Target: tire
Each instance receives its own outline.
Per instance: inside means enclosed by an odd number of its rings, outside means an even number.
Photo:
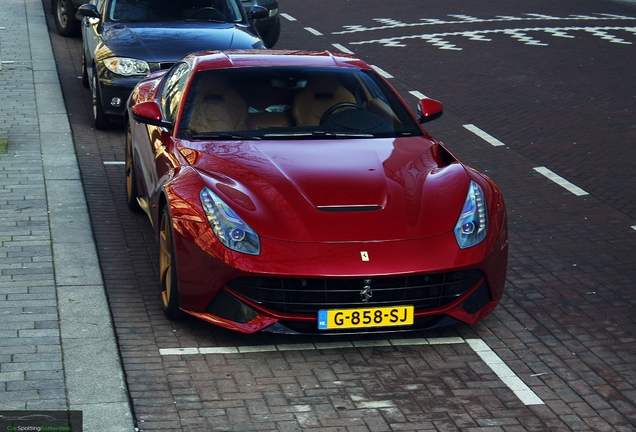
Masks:
[[[81,63],[82,85],[86,88],[90,88],[90,86],[88,74],[88,70],[86,64],[86,58],[84,50],[82,48]]]
[[[281,31],[281,22],[278,16],[275,23],[271,28],[266,31],[261,31],[261,37],[263,42],[267,48],[273,48],[278,41]]]
[[[174,254],[174,243],[172,233],[172,225],[171,218],[169,214],[168,204],[162,210],[159,229],[159,261],[158,265],[159,271],[159,282],[162,304],[164,312],[168,318],[175,320],[186,318],[186,314],[180,310],[179,301],[179,295],[176,262]]]
[[[136,198],[138,198],[137,177],[135,170],[132,148],[132,139],[130,126],[127,126],[126,130],[125,153],[125,179],[126,199],[128,208],[132,211],[137,212],[142,211]]]
[[[103,108],[102,102],[101,93],[99,89],[99,81],[97,77],[97,69],[94,65],[93,69],[91,90],[92,94],[92,113],[93,123],[95,128],[101,130],[106,130],[111,127],[110,122],[108,118],[105,114]]]
[[[58,32],[61,36],[68,37],[73,37],[79,35],[80,23],[75,17],[76,11],[71,0],[53,0],[53,12],[55,24]]]

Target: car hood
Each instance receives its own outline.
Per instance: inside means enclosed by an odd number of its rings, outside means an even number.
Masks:
[[[148,27],[147,23],[124,23],[109,24],[105,26],[102,35],[102,41],[115,56],[138,58],[151,62],[173,62],[192,52],[215,50],[244,49],[261,49],[263,45],[259,38],[245,26],[228,23],[222,23],[198,22],[177,22],[153,23],[153,27]]]
[[[234,209],[259,235],[288,241],[325,242],[386,241],[422,238],[442,234],[453,229],[462,208],[468,188],[469,179],[465,168],[439,144],[425,137],[394,139],[279,141],[260,141],[182,142],[180,151],[199,173],[204,183]]]

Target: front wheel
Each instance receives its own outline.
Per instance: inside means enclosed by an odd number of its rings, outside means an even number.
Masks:
[[[167,317],[171,319],[184,319],[185,313],[180,310],[176,262],[172,232],[172,223],[167,204],[162,211],[161,216],[159,232],[159,283],[163,309]]]
[[[55,24],[58,32],[61,36],[70,37],[79,35],[80,23],[75,17],[76,12],[72,4],[72,0],[54,0],[53,5],[53,11]]]
[[[132,136],[130,126],[126,127],[125,156],[125,185],[127,205],[129,209],[136,212],[140,211],[140,207],[137,199],[139,195],[137,187],[137,178],[134,163],[132,145]]]
[[[96,129],[105,130],[110,128],[110,122],[103,109],[101,93],[99,87],[99,81],[97,75],[97,69],[94,65],[93,69],[91,86],[92,98],[92,105],[93,123]]]
[[[81,60],[81,77],[82,85],[86,88],[90,88],[90,86],[87,67],[86,62],[86,57],[84,49],[82,49]]]

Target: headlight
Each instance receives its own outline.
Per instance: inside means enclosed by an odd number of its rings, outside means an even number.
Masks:
[[[116,74],[126,76],[146,76],[150,71],[149,64],[145,61],[137,59],[129,58],[112,57],[103,61],[107,69]]]
[[[230,249],[243,253],[257,256],[260,252],[260,241],[259,237],[231,208],[208,188],[204,187],[200,193],[200,197],[202,205],[208,220],[214,233],[221,243]]]
[[[476,245],[483,241],[487,234],[487,209],[482,188],[476,182],[471,181],[466,199],[460,216],[455,226],[454,231],[457,242],[460,248],[465,249]]]

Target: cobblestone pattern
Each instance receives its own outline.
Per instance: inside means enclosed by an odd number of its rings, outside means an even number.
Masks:
[[[90,97],[79,81],[79,41],[63,39],[52,34],[82,173],[131,397],[139,430],[319,430],[323,431],[446,430],[540,431],[551,430],[633,431],[636,426],[636,338],[634,280],[635,221],[629,206],[613,199],[633,180],[628,170],[615,180],[606,163],[598,171],[585,152],[599,156],[592,142],[578,149],[569,180],[576,181],[595,175],[596,181],[579,184],[595,194],[578,199],[532,171],[539,162],[566,174],[567,146],[552,145],[551,137],[580,129],[581,116],[574,108],[569,115],[549,116],[545,110],[537,112],[514,92],[505,93],[495,84],[532,67],[515,65],[526,57],[539,61],[509,42],[458,58],[426,46],[404,51],[364,48],[358,54],[396,76],[392,82],[411,103],[410,89],[440,98],[447,105],[445,116],[427,127],[455,153],[495,179],[502,187],[509,207],[511,247],[507,293],[502,303],[488,319],[478,325],[427,333],[423,336],[456,336],[483,339],[546,404],[526,407],[466,345],[305,351],[247,354],[159,356],[158,348],[226,346],[312,342],[312,338],[261,335],[241,336],[196,321],[170,322],[162,314],[156,286],[156,245],[153,232],[144,216],[131,214],[125,207],[122,166],[103,165],[103,161],[123,161],[123,131],[97,132],[89,126]],[[428,3],[424,12],[418,2],[367,2],[363,9],[339,0],[324,0],[318,14],[315,5],[297,1],[281,2],[281,9],[301,21],[285,22],[279,48],[332,49],[331,43],[346,41],[329,34],[345,24],[370,22],[371,18],[391,16],[405,20],[445,16],[467,8],[465,2],[450,1],[436,6]],[[474,13],[493,15],[565,8],[548,2],[521,2],[502,10],[486,0],[470,3]],[[461,127],[471,122],[506,142],[509,147],[493,148]],[[621,132],[615,130],[606,137],[624,161],[631,148]],[[564,91],[574,96],[581,92],[580,75],[562,69]],[[519,137],[540,124],[538,148],[530,151]],[[546,96],[531,77],[522,90],[529,98]],[[570,47],[557,45],[547,64]],[[304,30],[304,26],[319,29],[325,36],[317,37]],[[604,69],[587,79],[602,83]],[[584,3],[580,12],[593,12],[592,3]],[[612,193],[598,192],[605,181]],[[570,2],[566,14],[577,10]],[[611,9],[626,12],[617,3]]]
[[[53,265],[47,201],[45,193],[33,75],[25,6],[22,0],[4,0],[0,9],[0,38],[3,66],[0,72],[0,130],[8,142],[7,152],[0,156],[0,408],[8,410],[67,410]]]

